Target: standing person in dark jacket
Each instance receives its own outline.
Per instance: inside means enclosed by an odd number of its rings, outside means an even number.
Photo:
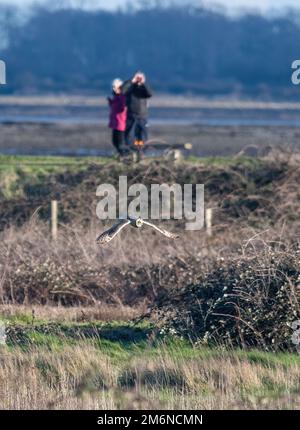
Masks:
[[[122,87],[122,93],[126,96],[128,109],[125,136],[126,144],[132,147],[133,145],[138,146],[143,146],[144,142],[148,139],[148,132],[147,128],[148,116],[148,101],[152,96],[152,91],[146,83],[146,79],[144,73],[138,72],[132,79],[125,82]]]

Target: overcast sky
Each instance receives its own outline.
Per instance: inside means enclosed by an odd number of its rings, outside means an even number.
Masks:
[[[296,7],[300,8],[300,0],[197,0],[192,0],[194,4],[199,4],[203,3],[207,5],[219,4],[227,7],[229,11],[233,11],[242,8],[253,8],[258,9],[265,12],[271,9],[280,9],[288,7]],[[84,3],[90,4],[93,8],[93,6],[97,5],[104,8],[111,9],[120,6],[124,5],[124,0],[82,0],[83,4]],[[0,0],[0,4],[12,4],[12,3],[23,6],[30,5],[34,0]],[[35,0],[34,3],[53,3],[53,0]],[[137,3],[137,0],[131,0],[131,3]],[[181,0],[180,3],[184,1],[189,2],[189,0]],[[78,3],[78,0],[74,1]]]

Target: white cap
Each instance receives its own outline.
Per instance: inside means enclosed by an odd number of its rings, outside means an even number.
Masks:
[[[112,83],[112,87],[113,89],[118,88],[119,88],[123,85],[123,81],[121,79],[117,78],[115,79],[114,79]]]

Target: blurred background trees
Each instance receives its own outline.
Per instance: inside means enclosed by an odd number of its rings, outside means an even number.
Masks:
[[[300,28],[299,14],[295,11],[271,17],[255,14],[247,14],[231,17],[222,12],[188,5],[169,5],[155,1],[138,8],[128,7],[118,11],[89,10],[71,7],[67,2],[60,2],[50,8],[36,7],[25,14],[15,7],[5,6],[0,7],[0,58],[6,60],[8,85],[1,91],[6,93],[58,92],[89,93],[105,91],[113,78],[117,76],[128,78],[138,69],[142,69],[148,74],[157,92],[182,93],[195,93],[204,95],[227,94],[273,97],[299,96],[300,90],[291,85],[291,62],[300,57],[299,40]]]

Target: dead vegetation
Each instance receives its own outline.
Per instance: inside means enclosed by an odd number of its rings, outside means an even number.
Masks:
[[[0,249],[0,315],[6,322],[7,345],[0,345],[0,409],[171,409],[300,409],[299,360],[295,346],[291,345],[291,323],[300,318],[300,272],[299,221],[300,192],[298,187],[299,167],[297,159],[270,157],[263,160],[238,159],[232,162],[165,164],[149,161],[130,168],[130,182],[153,183],[157,182],[202,183],[206,184],[206,204],[214,208],[213,237],[208,237],[204,231],[186,232],[180,223],[169,223],[168,228],[181,233],[179,242],[171,242],[151,230],[125,231],[107,247],[98,247],[94,240],[104,227],[95,217],[95,191],[98,184],[105,181],[117,185],[118,176],[126,173],[128,167],[116,163],[100,166],[91,166],[84,171],[51,174],[45,181],[19,181],[18,198],[2,199],[0,207],[1,218]],[[51,240],[48,222],[50,198],[59,198],[60,214],[58,241]]]
[[[292,323],[300,317],[300,248],[298,244],[289,248],[284,244],[272,243],[266,243],[255,248],[255,242],[251,242],[251,249],[241,249],[241,255],[227,258],[222,258],[212,262],[207,272],[199,271],[198,281],[176,288],[169,289],[162,298],[156,298],[155,303],[148,315],[154,320],[164,333],[170,332],[186,338],[192,341],[210,345],[221,344],[245,348],[254,347],[267,350],[294,349],[292,342]]]
[[[185,231],[180,223],[170,223],[171,228],[180,232],[180,241],[173,243],[149,230],[124,232],[108,247],[98,247],[94,241],[104,225],[95,218],[95,189],[103,181],[117,185],[119,176],[127,173],[128,167],[117,163],[90,167],[75,174],[68,171],[49,176],[48,181],[26,185],[27,199],[5,199],[1,205],[2,229],[0,247],[0,299],[2,303],[29,306],[101,306],[103,315],[118,315],[118,310],[129,318],[144,314],[147,307],[153,307],[152,316],[159,311],[164,316],[159,318],[161,325],[193,340],[222,341],[242,346],[287,348],[290,333],[288,323],[299,317],[299,256],[298,249],[300,192],[298,188],[299,164],[296,158],[276,157],[260,160],[241,160],[220,164],[181,163],[177,165],[152,161],[129,167],[129,184],[141,182],[147,185],[164,182],[191,183],[204,183],[206,187],[206,204],[214,208],[213,237],[207,237],[204,230],[194,233]],[[47,210],[51,196],[60,199],[60,223],[58,240],[54,243],[49,236],[47,221]]]
[[[38,210],[39,219],[45,220],[49,219],[49,203],[51,199],[59,199],[60,220],[64,225],[77,223],[83,226],[89,226],[92,220],[96,220],[95,213],[97,203],[96,190],[98,185],[108,183],[118,188],[119,177],[123,175],[128,176],[128,187],[133,183],[142,183],[148,187],[152,184],[172,183],[185,184],[205,184],[206,204],[216,209],[216,222],[227,224],[238,219],[247,219],[248,224],[260,224],[266,220],[270,222],[275,222],[279,219],[295,219],[296,214],[299,207],[299,193],[297,189],[297,178],[300,172],[300,165],[296,158],[291,156],[280,157],[275,155],[265,159],[250,159],[238,158],[233,161],[226,161],[207,164],[184,162],[177,164],[170,162],[148,161],[128,167],[119,163],[112,163],[101,165],[92,165],[76,173],[67,170],[56,174],[50,174],[39,181],[24,180],[22,175],[16,185],[18,189],[18,197],[8,199],[2,198],[0,210],[0,230],[12,225],[22,226]]]

